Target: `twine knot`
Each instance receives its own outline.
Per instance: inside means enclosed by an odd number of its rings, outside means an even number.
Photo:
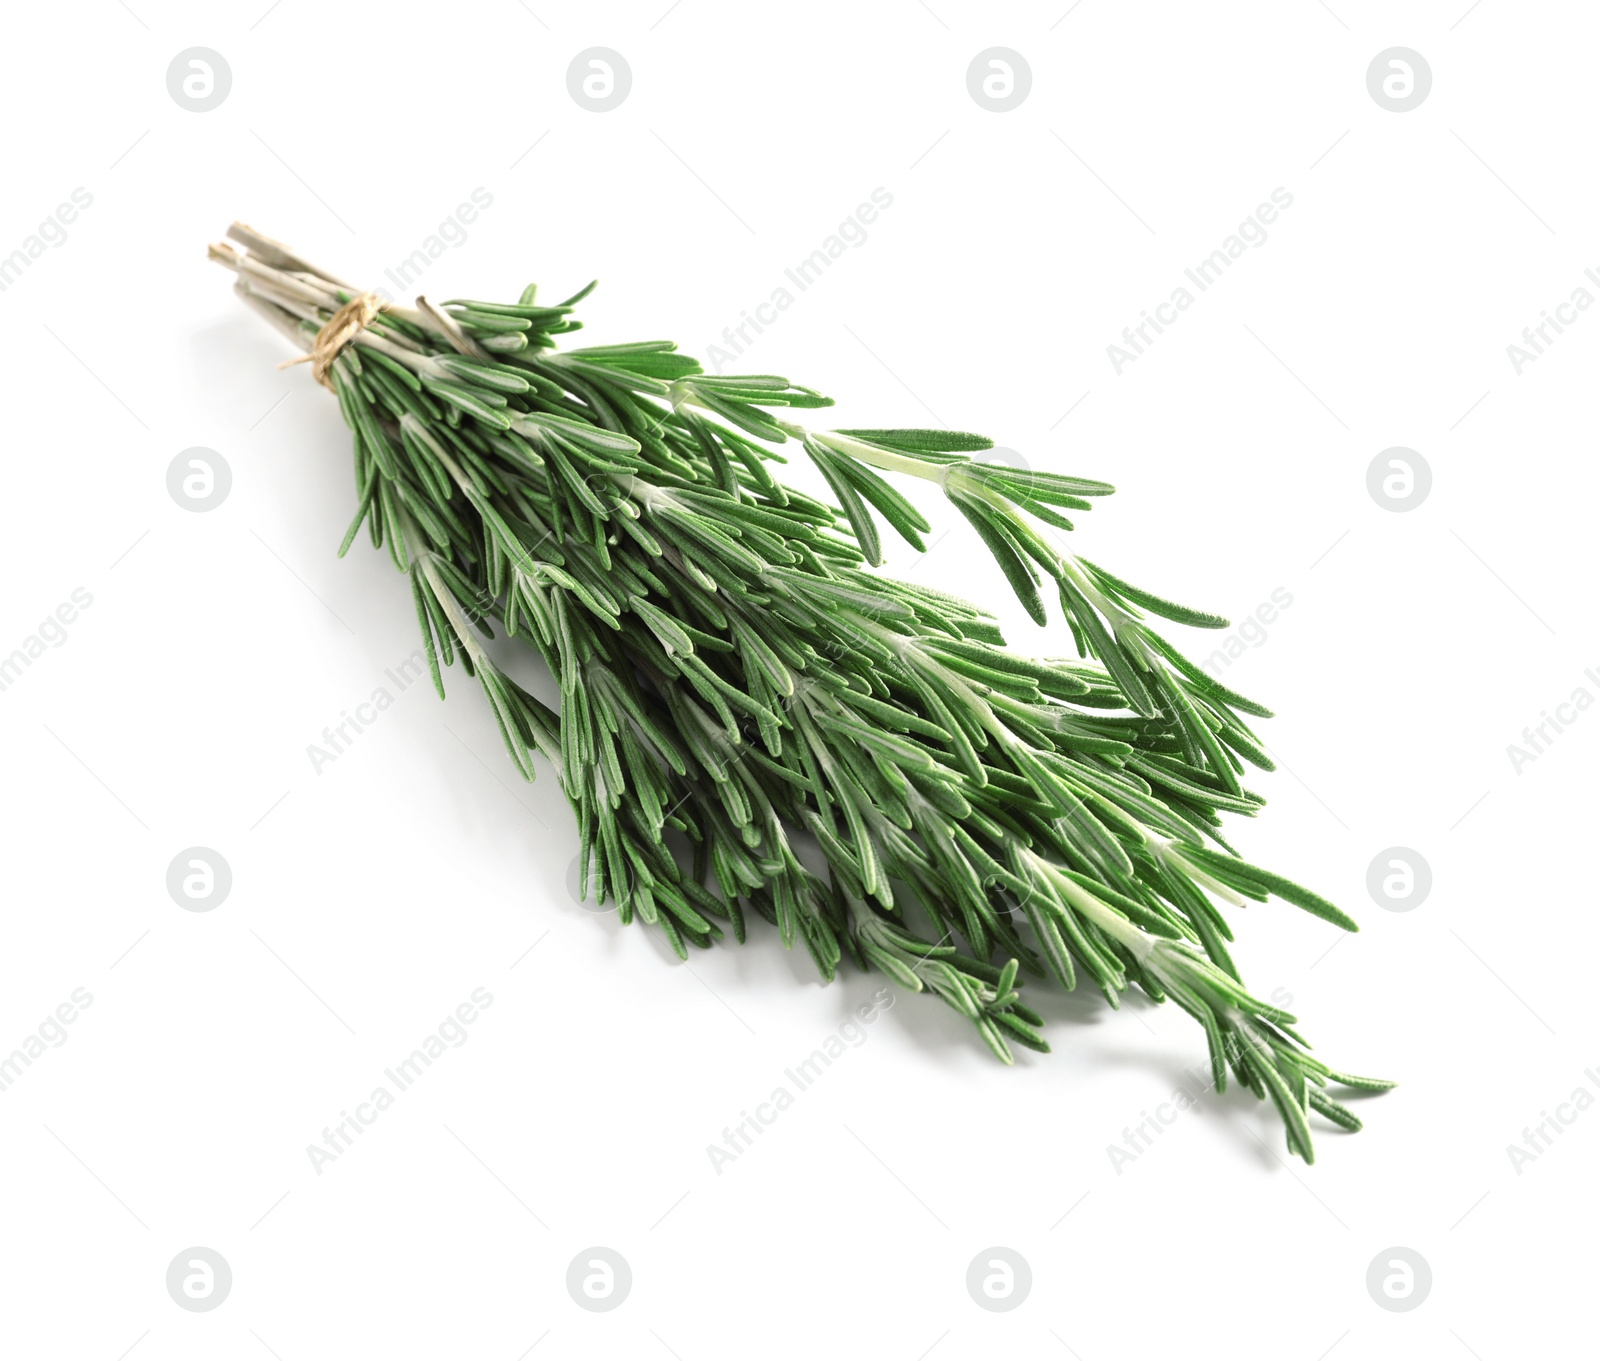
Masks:
[[[306,362],[311,362],[313,376],[318,383],[331,390],[334,386],[328,375],[332,365],[343,349],[389,305],[376,292],[365,292],[355,297],[335,311],[314,337],[310,353],[284,362],[278,366],[284,368]]]

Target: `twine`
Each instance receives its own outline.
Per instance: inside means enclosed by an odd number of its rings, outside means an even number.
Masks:
[[[318,383],[331,390],[335,387],[328,375],[333,363],[346,346],[353,342],[359,332],[366,328],[388,305],[377,293],[367,292],[357,296],[339,308],[321,328],[314,339],[309,353],[284,362],[277,367],[284,368],[307,362],[312,363],[312,374]]]

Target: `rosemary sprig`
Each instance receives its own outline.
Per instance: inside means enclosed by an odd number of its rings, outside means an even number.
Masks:
[[[1109,484],[981,461],[989,439],[941,429],[820,429],[793,418],[832,400],[778,376],[710,376],[668,341],[555,350],[586,290],[550,307],[529,286],[514,304],[467,300],[384,307],[238,223],[211,256],[236,272],[239,294],[317,360],[354,435],[357,506],[340,555],[363,526],[408,577],[435,686],[456,661],[480,683],[518,771],[533,780],[537,752],[554,766],[578,820],[584,885],[662,932],[680,958],[729,934],[743,942],[750,910],[805,946],[826,980],[848,959],[939,998],[969,1020],[1003,1063],[1016,1045],[1047,1051],[1041,1017],[1020,999],[1023,974],[1073,988],[1082,969],[1115,1007],[1128,987],[1178,1004],[1203,1026],[1219,1090],[1230,1074],[1281,1112],[1290,1149],[1311,1162],[1309,1111],[1360,1128],[1326,1088],[1391,1085],[1336,1072],[1312,1056],[1289,1015],[1249,995],[1227,949],[1233,932],[1218,905],[1277,897],[1351,931],[1356,924],[1325,899],[1238,856],[1220,836],[1222,812],[1253,815],[1263,800],[1240,783],[1246,765],[1272,767],[1244,718],[1269,711],[1217,683],[1152,628],[1148,616],[1206,628],[1227,622],[1149,593],[1062,549],[1040,527],[1068,530]],[[972,525],[1031,617],[1043,625],[1048,580],[1077,644],[1077,658],[1034,661],[1009,652],[992,617],[964,600],[878,575],[881,521],[919,550],[929,523],[883,473],[934,483]],[[559,712],[518,686],[481,646],[494,624],[535,648],[560,685]],[[829,485],[836,507],[775,481],[770,466],[797,444]],[[807,870],[798,850],[809,840],[827,860],[826,878]]]

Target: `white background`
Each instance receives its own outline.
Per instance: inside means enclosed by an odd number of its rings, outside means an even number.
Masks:
[[[1075,4],[572,4],[483,0],[453,5],[80,3],[8,10],[0,71],[7,144],[0,255],[20,246],[77,186],[94,202],[0,297],[7,445],[1,654],[82,587],[94,602],[0,697],[6,780],[0,1054],[82,987],[94,1002],[0,1098],[5,1354],[31,1357],[679,1357],[806,1356],[825,1346],[876,1357],[1523,1358],[1583,1344],[1600,1113],[1585,1111],[1520,1172],[1506,1151],[1600,1066],[1593,1006],[1593,709],[1518,774],[1506,749],[1600,665],[1591,600],[1598,315],[1586,313],[1519,376],[1505,350],[1597,267],[1595,14],[1580,4]],[[672,337],[700,355],[881,185],[894,204],[728,371],[780,371],[839,398],[838,424],[934,424],[983,430],[1033,464],[1117,483],[1073,538],[1087,556],[1151,588],[1242,620],[1280,587],[1294,599],[1225,677],[1282,714],[1261,729],[1284,769],[1257,782],[1271,806],[1235,835],[1248,855],[1323,890],[1362,920],[1353,939],[1276,902],[1235,916],[1245,979],[1293,1008],[1330,1062],[1402,1080],[1348,1137],[1318,1121],[1318,1165],[1289,1164],[1275,1116],[1241,1092],[1208,1096],[1120,1169],[1107,1153],[1204,1058],[1198,1029],[1170,1009],[1045,996],[1056,1052],[1001,1070],[941,1003],[907,996],[721,1176],[705,1150],[885,982],[856,974],[825,990],[768,930],[680,966],[651,935],[577,906],[565,887],[577,840],[553,777],[517,783],[476,688],[455,672],[444,705],[418,684],[319,775],[305,749],[417,645],[406,585],[366,540],[333,557],[353,506],[348,441],[334,405],[204,256],[237,216],[349,278],[376,284],[480,186],[494,202],[420,282],[433,296],[514,296],[530,278],[559,298],[598,274],[585,341]],[[449,1053],[320,1176],[305,1151],[478,986],[495,1000]],[[1119,376],[1105,351],[1281,185],[1294,203],[1222,279]],[[1005,583],[932,497],[912,492],[951,536],[891,566],[1000,606]],[[583,1312],[565,1290],[567,1263],[592,1244],[622,1253],[635,1284],[616,1312]],[[202,1244],[232,1265],[232,1294],[212,1313],[179,1310],[163,1285],[169,1261]],[[998,1244],[1028,1260],[1033,1293],[1012,1313],[979,1310],[964,1287],[969,1261]],[[191,845],[221,853],[234,886],[213,912],[180,911],[164,886],[170,860]],[[1426,858],[1434,888],[1414,912],[1380,911],[1365,889],[1370,861],[1394,845]],[[1365,87],[1372,57],[1399,44],[1426,56],[1433,89],[1411,113],[1381,109]],[[598,115],[568,96],[568,62],[594,45],[623,53],[634,75],[626,102]],[[1396,1245],[1427,1259],[1433,1292],[1411,1313],[1380,1310],[1365,1287],[1369,1262]],[[1434,480],[1421,508],[1393,514],[1368,495],[1367,465],[1392,445],[1420,452]],[[227,501],[196,515],[167,494],[167,465],[191,445],[217,450],[233,473]],[[213,112],[189,112],[167,94],[168,63],[194,45],[227,58],[232,91]],[[968,96],[967,65],[995,45],[1025,56],[1033,89],[1007,114]],[[1043,638],[1009,608],[1012,641],[1045,653],[1071,647],[1059,622]]]

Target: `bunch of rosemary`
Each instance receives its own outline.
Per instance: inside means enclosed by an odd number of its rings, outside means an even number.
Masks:
[[[936,429],[817,429],[800,418],[832,401],[778,376],[710,376],[668,341],[555,350],[586,290],[554,306],[537,303],[532,285],[514,302],[379,303],[238,223],[210,256],[235,271],[238,294],[307,351],[354,433],[357,506],[341,556],[364,524],[409,581],[435,684],[454,661],[479,682],[521,775],[534,779],[536,752],[554,766],[579,824],[584,885],[663,933],[680,958],[729,934],[742,943],[751,912],[775,926],[785,946],[802,941],[826,980],[847,960],[937,996],[969,1020],[1003,1063],[1015,1044],[1046,1051],[1041,1017],[1021,1000],[1022,977],[1047,977],[1070,990],[1085,971],[1114,1007],[1129,985],[1183,1007],[1205,1030],[1217,1089],[1233,1074],[1282,1113],[1290,1149],[1311,1162],[1310,1110],[1352,1130],[1361,1123],[1326,1091],[1330,1083],[1375,1091],[1391,1084],[1339,1073],[1311,1055],[1287,1014],[1248,993],[1228,952],[1231,928],[1217,904],[1276,896],[1351,931],[1356,925],[1326,899],[1240,858],[1220,836],[1221,813],[1253,814],[1263,801],[1240,782],[1245,765],[1272,768],[1242,716],[1269,716],[1188,660],[1147,623],[1148,615],[1205,628],[1227,622],[1167,601],[1061,549],[1038,526],[1067,530],[1109,484],[980,461],[989,439]],[[883,472],[932,483],[962,512],[1034,620],[1044,625],[1047,583],[1073,632],[1078,658],[1033,661],[1008,651],[990,615],[958,598],[879,575],[881,520],[919,550],[929,523]],[[490,619],[536,649],[560,685],[559,713],[512,680],[482,648]],[[793,442],[823,475],[836,507],[776,482],[770,467]],[[799,849],[809,841],[827,861],[825,877],[807,868]]]

